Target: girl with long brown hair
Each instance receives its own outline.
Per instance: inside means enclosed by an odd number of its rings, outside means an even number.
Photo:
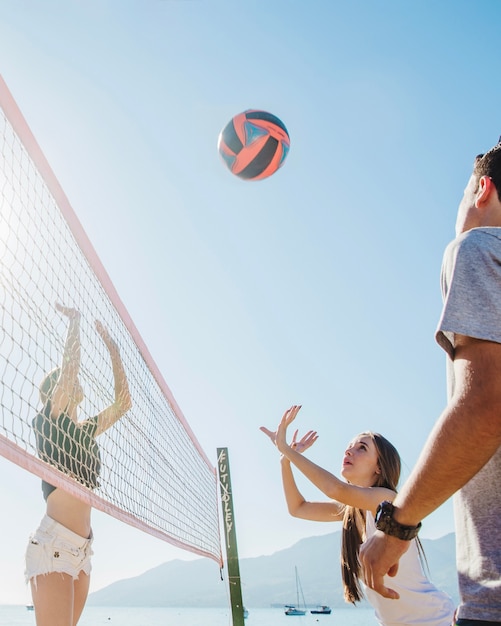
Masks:
[[[294,517],[315,521],[343,523],[341,564],[345,601],[355,603],[363,598],[362,577],[358,555],[361,544],[376,531],[374,519],[379,504],[384,501],[391,502],[395,497],[401,469],[400,457],[394,446],[380,434],[367,431],[358,435],[349,443],[345,452],[340,473],[344,481],[307,459],[303,454],[318,438],[316,431],[309,431],[297,442],[297,429],[290,444],[287,443],[287,429],[297,416],[300,406],[293,406],[284,413],[276,432],[260,427],[281,452],[281,466],[283,487],[289,512]],[[385,626],[415,624],[437,626],[449,626],[453,623],[454,607],[449,596],[435,587],[424,574],[420,558],[418,538],[411,540],[412,546],[400,562],[398,573],[392,580],[392,586],[401,594],[398,600],[385,599],[370,589],[365,589],[365,595],[374,608],[378,622]],[[330,499],[325,502],[307,502],[300,492],[295,481],[291,463]]]

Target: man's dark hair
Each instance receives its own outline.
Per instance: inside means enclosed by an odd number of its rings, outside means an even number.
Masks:
[[[499,200],[501,201],[501,136],[500,141],[492,148],[484,154],[481,154],[476,157],[473,172],[478,182],[482,176],[488,176],[493,182],[497,190]]]

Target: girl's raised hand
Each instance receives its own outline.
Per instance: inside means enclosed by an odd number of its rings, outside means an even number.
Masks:
[[[318,438],[317,432],[312,430],[308,431],[298,442],[297,440],[298,432],[297,428],[294,432],[290,446],[287,443],[286,438],[287,428],[294,420],[301,407],[300,405],[294,405],[286,410],[276,431],[272,431],[264,426],[260,427],[260,430],[267,435],[271,442],[284,454],[285,449],[291,449],[301,454],[313,445]]]
[[[301,407],[300,405],[294,405],[286,410],[278,427],[276,433],[275,441],[279,451],[285,454],[288,447],[286,436],[287,436],[287,428],[294,420]]]
[[[79,319],[80,317],[80,312],[75,308],[71,307],[67,307],[63,305],[56,301],[55,306],[56,310],[70,319]]]
[[[296,430],[293,436],[291,446],[296,452],[300,453],[304,452],[315,443],[318,438],[317,432],[311,430],[306,433],[300,440],[301,441],[296,441],[298,430]]]
[[[286,418],[290,419],[289,423],[292,422],[300,408],[300,406],[293,406],[285,412],[280,423],[279,428],[284,422]],[[277,445],[277,438],[278,428],[275,432],[263,426],[259,429],[269,437],[270,441],[275,445]],[[294,436],[293,440],[294,442],[297,435],[297,430]],[[284,428],[287,429],[288,424],[286,424]]]
[[[95,326],[98,333],[101,337],[108,348],[109,351],[111,352],[115,351],[118,352],[118,346],[114,339],[112,338],[107,329],[99,320],[95,320]]]
[[[272,431],[267,428],[261,425],[260,429],[263,433],[267,435],[271,442],[275,445],[276,445],[276,431]]]

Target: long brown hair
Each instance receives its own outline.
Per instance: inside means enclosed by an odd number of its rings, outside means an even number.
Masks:
[[[363,540],[362,534],[365,528],[365,511],[347,505],[344,510],[342,540],[341,563],[345,602],[354,603],[363,599],[363,593],[360,586],[359,576],[360,572],[359,550]],[[396,491],[400,477],[401,467],[401,460],[398,451],[388,440],[378,433],[367,431],[358,436],[369,436],[374,443],[377,453],[380,472],[373,487],[384,487]]]

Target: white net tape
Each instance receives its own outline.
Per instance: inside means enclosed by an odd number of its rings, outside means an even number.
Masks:
[[[181,413],[91,247],[69,206],[63,206],[65,198],[0,77],[0,453],[57,486],[65,488],[100,509],[176,545],[221,561],[218,519],[216,474]],[[81,359],[80,378],[85,395],[80,411],[80,420],[92,417],[114,402],[114,379],[109,352],[95,328],[95,319],[100,320],[118,344],[132,399],[132,408],[108,430],[97,437],[101,458],[101,470],[96,488],[92,490],[37,457],[37,447],[31,421],[41,409],[39,386],[46,373],[61,364],[69,320],[55,309],[56,301],[81,312]]]

